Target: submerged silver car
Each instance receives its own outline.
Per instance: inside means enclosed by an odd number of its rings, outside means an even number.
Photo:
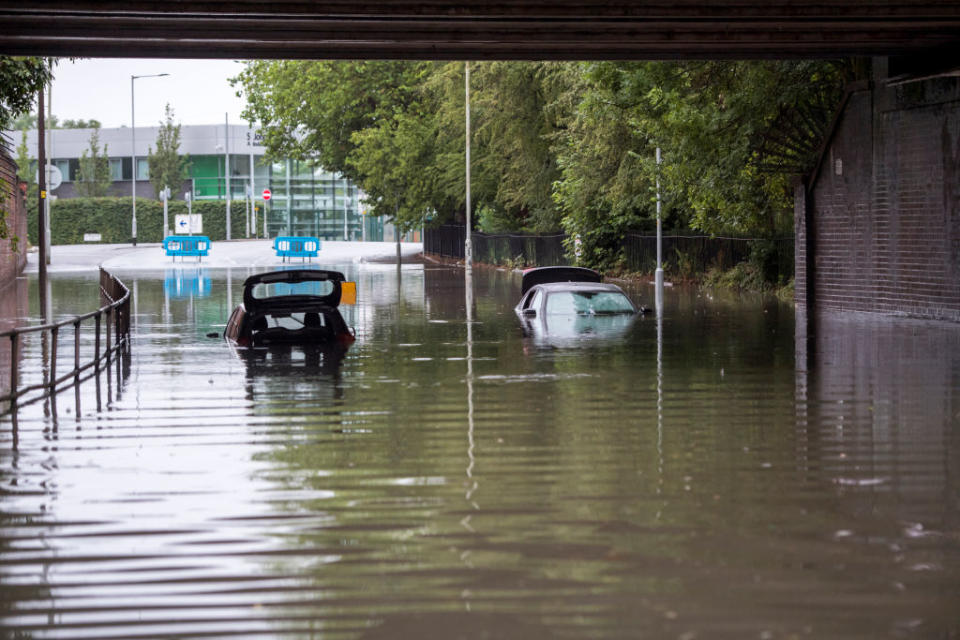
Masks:
[[[532,338],[534,344],[553,347],[580,346],[586,341],[593,342],[622,338],[633,324],[638,311],[645,311],[634,304],[621,288],[614,284],[602,283],[600,274],[590,269],[571,267],[544,267],[524,272],[520,303],[514,308],[520,318],[525,336]]]
[[[521,298],[515,309],[518,314],[524,317],[559,315],[582,315],[635,314],[639,310],[618,285],[602,283],[600,274],[590,269],[575,267],[542,267],[524,271],[521,287]]]

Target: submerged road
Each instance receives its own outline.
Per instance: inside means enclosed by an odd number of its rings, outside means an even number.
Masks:
[[[265,271],[268,267],[295,264],[344,264],[366,262],[388,262],[396,259],[396,243],[384,242],[323,241],[318,257],[307,262],[298,258],[289,260],[285,263],[274,254],[271,240],[213,241],[208,258],[167,258],[160,243],[140,243],[135,247],[129,244],[54,245],[51,249],[50,271],[81,271],[102,266],[109,271],[152,270],[164,270],[178,265],[211,268],[237,268],[254,267]],[[405,243],[400,244],[402,260],[409,261],[422,251],[422,243]],[[28,254],[27,273],[38,272],[38,252]]]
[[[248,274],[271,266],[151,265],[137,256],[153,249],[102,248],[106,261],[133,292],[132,355],[99,382],[22,409],[17,423],[0,417],[0,637],[50,638],[547,639],[657,639],[950,638],[960,636],[960,334],[955,325],[848,316],[823,319],[820,337],[808,345],[794,341],[794,308],[771,299],[719,295],[676,286],[667,290],[664,313],[620,320],[572,316],[523,322],[511,310],[519,294],[519,277],[507,271],[460,269],[423,263],[381,264],[349,251],[336,263],[330,242],[318,264],[340,270],[359,284],[357,304],[342,308],[358,339],[342,359],[299,349],[237,353],[218,336]],[[50,279],[55,316],[86,310],[97,297],[96,271],[54,272]],[[25,345],[23,367],[37,375],[44,363],[42,344]],[[36,316],[36,275],[30,275],[20,314]],[[651,306],[649,285],[627,290],[638,303]],[[240,260],[248,243],[226,243]]]

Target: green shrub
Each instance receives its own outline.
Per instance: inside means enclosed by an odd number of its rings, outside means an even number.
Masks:
[[[106,197],[102,198],[79,198],[59,199],[52,204],[51,219],[51,244],[83,244],[83,235],[89,233],[100,233],[102,243],[128,243],[131,239],[131,199],[124,197]],[[137,241],[145,243],[162,242],[163,206],[161,201],[142,198],[137,198]],[[203,233],[213,241],[225,239],[225,201],[199,201],[193,203],[192,212],[203,216]],[[242,204],[232,206],[231,225],[232,238],[242,238],[245,232],[245,219]],[[172,228],[175,215],[188,213],[186,201],[169,202],[168,223]],[[36,245],[38,241],[38,229],[36,212],[31,212],[28,222],[28,234],[31,244]]]

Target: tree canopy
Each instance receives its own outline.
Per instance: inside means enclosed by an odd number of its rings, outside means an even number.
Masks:
[[[189,155],[179,155],[181,124],[174,124],[174,112],[168,103],[165,108],[165,119],[160,124],[156,141],[156,151],[148,147],[148,164],[150,180],[158,199],[165,187],[170,187],[172,193],[179,191],[183,183],[189,176]]]
[[[33,103],[38,91],[52,78],[51,66],[46,59],[33,57],[13,57],[0,55],[0,130],[9,129],[12,122],[21,114],[29,110]]]
[[[99,129],[95,128],[91,133],[89,140],[89,148],[83,151],[79,163],[76,187],[80,195],[88,197],[102,197],[107,195],[111,181],[108,150],[106,143],[101,150],[99,140]]]
[[[471,62],[471,181],[476,225],[487,231],[544,231],[561,229],[581,236],[585,262],[600,267],[617,263],[621,236],[630,229],[653,229],[655,222],[655,183],[660,177],[666,228],[696,228],[704,232],[770,235],[792,231],[791,181],[809,168],[851,70],[850,64],[833,61],[702,61],[694,62]],[[463,220],[465,209],[465,63],[381,61],[251,62],[233,82],[248,103],[243,116],[260,130],[271,155],[309,159],[353,179],[368,196],[371,214],[389,216],[406,229],[430,221]],[[663,162],[658,168],[654,159],[655,148],[662,148]]]

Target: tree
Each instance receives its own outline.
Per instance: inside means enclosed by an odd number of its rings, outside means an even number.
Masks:
[[[111,182],[111,177],[107,145],[103,146],[102,153],[99,146],[99,129],[95,128],[91,133],[89,140],[89,150],[84,150],[79,161],[79,173],[76,186],[80,195],[88,197],[102,197],[107,195]]]
[[[151,182],[158,197],[166,187],[170,187],[172,192],[178,191],[183,183],[189,176],[189,155],[179,156],[181,124],[173,125],[173,109],[167,104],[165,110],[165,121],[161,122],[156,141],[156,152],[148,148],[148,165]]]
[[[53,76],[51,66],[44,58],[28,57],[13,57],[0,55],[0,129],[9,129],[10,123],[22,113],[29,110],[37,94]]]
[[[23,112],[28,111],[36,95],[52,77],[51,66],[47,61],[41,58],[31,58],[0,56],[0,130],[8,129],[11,122]],[[7,214],[6,210],[7,194],[11,193],[13,187],[0,179],[0,238],[6,238],[9,234],[6,218]]]
[[[416,100],[423,80],[438,63],[401,61],[261,61],[249,62],[243,71],[230,81],[248,101],[242,116],[259,129],[269,154],[275,158],[316,159],[327,169],[338,172],[357,182],[360,177],[347,158],[356,145],[351,135],[370,127],[378,127],[381,120],[403,110]]]
[[[99,129],[101,125],[100,121],[93,119],[86,120],[80,119],[66,119],[59,126],[59,128],[66,129],[83,129],[87,128],[94,129]]]

